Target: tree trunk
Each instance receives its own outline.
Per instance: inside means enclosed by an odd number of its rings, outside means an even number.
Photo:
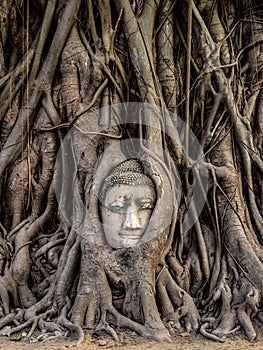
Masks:
[[[118,342],[117,328],[128,328],[143,336],[158,340],[172,341],[173,332],[198,331],[209,339],[224,342],[228,334],[242,328],[250,342],[256,338],[254,327],[255,318],[262,322],[261,299],[263,291],[262,145],[263,133],[262,43],[263,37],[261,1],[220,1],[92,0],[29,0],[21,2],[2,0],[0,7],[0,124],[1,219],[0,224],[0,333],[11,335],[29,327],[29,339],[37,327],[43,332],[72,333],[79,344],[84,338],[84,328],[95,332],[106,331]]]

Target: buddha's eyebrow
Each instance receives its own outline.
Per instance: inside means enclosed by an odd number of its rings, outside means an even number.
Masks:
[[[149,202],[154,203],[154,200],[151,198],[142,198],[141,201],[145,202]]]
[[[117,199],[113,199],[113,200],[109,202],[109,205],[115,204],[119,204],[119,203],[123,204],[124,203],[124,199],[123,198],[119,198]]]

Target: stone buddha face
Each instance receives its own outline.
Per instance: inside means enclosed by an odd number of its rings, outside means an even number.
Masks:
[[[137,245],[143,235],[155,205],[156,195],[154,185],[151,179],[143,173],[142,168],[138,161],[134,160],[129,160],[117,166],[110,175],[106,178],[102,187],[100,198],[101,202],[101,218],[103,223],[105,238],[108,245],[114,249],[124,248]]]

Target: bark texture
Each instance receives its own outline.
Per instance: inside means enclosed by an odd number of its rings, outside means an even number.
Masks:
[[[37,327],[44,333],[59,335],[68,332],[80,342],[84,339],[84,327],[96,332],[105,331],[118,341],[119,328],[128,328],[145,337],[170,341],[174,332],[195,331],[212,340],[223,342],[230,333],[240,328],[251,342],[256,339],[254,323],[263,321],[262,303],[263,285],[263,189],[262,185],[263,95],[262,77],[263,57],[262,1],[136,0],[34,0],[20,1],[2,0],[0,6],[0,215],[0,334],[11,336],[26,329],[29,339]],[[140,158],[144,171],[155,183],[158,200],[140,245],[114,250],[106,244],[100,220],[98,197],[102,181],[116,165],[127,158]]]

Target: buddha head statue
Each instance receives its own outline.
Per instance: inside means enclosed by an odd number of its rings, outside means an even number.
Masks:
[[[108,245],[114,249],[125,248],[132,246],[137,245],[143,235],[155,205],[156,199],[155,185],[149,176],[143,173],[143,169],[141,163],[135,159],[129,159],[117,165],[105,179],[102,185],[99,196],[100,204],[100,212],[104,230],[105,238]]]

